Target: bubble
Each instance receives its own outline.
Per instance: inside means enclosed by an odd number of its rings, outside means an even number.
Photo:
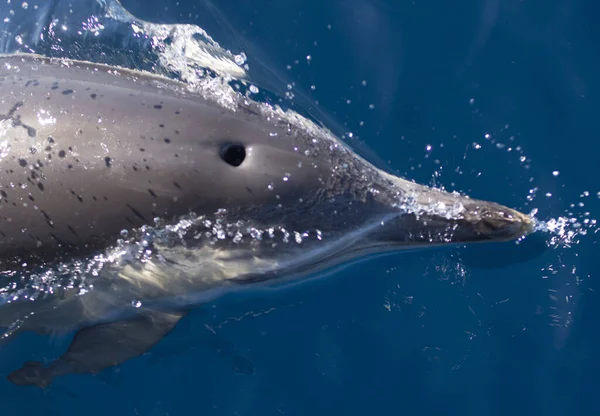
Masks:
[[[554,171],[553,170],[552,175],[556,177],[559,176],[560,172],[558,171]]]
[[[251,93],[256,94],[260,91],[259,90],[255,85],[250,85],[249,89]]]

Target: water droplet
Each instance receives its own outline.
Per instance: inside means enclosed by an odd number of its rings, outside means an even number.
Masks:
[[[244,52],[242,52],[239,54],[234,56],[235,63],[240,66],[244,64],[245,63],[247,58]]]
[[[241,232],[237,231],[233,239],[233,242],[236,243],[236,244],[241,242],[242,241],[243,235],[242,236]]]
[[[132,300],[131,305],[132,303],[132,306],[136,308],[140,308],[142,306],[142,302],[138,300]]]
[[[128,230],[124,229],[120,231],[120,233],[121,237],[126,238],[128,235]]]

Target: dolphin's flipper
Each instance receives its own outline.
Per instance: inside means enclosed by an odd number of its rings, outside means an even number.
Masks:
[[[181,312],[144,311],[144,313],[131,320],[121,321],[97,325],[83,329],[77,332],[67,352],[47,367],[38,362],[28,362],[20,369],[10,374],[7,378],[16,385],[34,385],[44,388],[50,385],[55,376],[77,373],[98,373],[106,368],[118,365],[130,359],[145,353],[170,332],[185,314]]]

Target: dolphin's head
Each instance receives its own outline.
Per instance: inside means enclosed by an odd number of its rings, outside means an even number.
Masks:
[[[369,163],[343,145],[308,133],[274,131],[255,131],[248,125],[241,135],[216,143],[218,150],[212,162],[224,170],[220,176],[222,186],[219,190],[228,200],[221,205],[229,211],[252,215],[269,225],[275,224],[295,228],[318,228],[333,235],[346,233],[354,228],[366,227],[372,230],[362,235],[366,239],[395,246],[408,245],[505,241],[519,238],[533,231],[533,219],[529,216],[497,203],[474,199],[456,192],[451,193],[413,183],[380,170]],[[378,222],[382,227],[370,227]]]
[[[499,204],[470,198],[458,193],[450,193],[411,182],[378,169],[324,130],[311,124],[299,125],[285,118],[262,113],[255,107],[248,105],[234,114],[211,115],[200,121],[198,114],[189,127],[180,133],[195,151],[187,156],[191,166],[202,166],[201,173],[194,169],[182,170],[182,165],[172,165],[170,176],[187,175],[180,180],[191,193],[190,210],[200,216],[202,225],[207,218],[209,226],[200,228],[215,241],[215,221],[217,217],[224,231],[221,235],[225,240],[235,239],[237,234],[262,249],[252,256],[284,258],[287,254],[295,260],[299,256],[312,263],[334,258],[338,260],[361,256],[367,252],[377,252],[446,244],[504,241],[521,238],[533,231],[533,220],[529,216]],[[199,233],[191,233],[197,240]]]
[[[219,172],[202,189],[215,189],[205,198],[197,199],[198,229],[191,233],[187,243],[202,242],[205,235],[218,247],[238,248],[236,258],[267,259],[267,266],[252,267],[237,277],[237,281],[252,282],[308,270],[312,271],[336,263],[357,258],[369,253],[409,249],[435,245],[506,241],[520,238],[532,232],[534,225],[531,217],[508,207],[420,185],[390,174],[377,168],[321,129],[295,126],[284,121],[273,122],[263,115],[249,111],[219,119],[226,128],[216,125],[209,131],[221,131],[219,139],[201,140],[202,146],[211,150],[195,156],[209,172]],[[207,176],[189,182],[189,187],[198,186]],[[190,141],[198,140],[201,130],[197,129]],[[221,214],[211,215],[218,210]]]
[[[316,229],[337,237],[357,230],[366,245],[381,244],[391,246],[517,240],[533,231],[533,220],[530,216],[497,203],[474,199],[456,192],[451,193],[411,182],[378,169],[325,131],[310,124],[299,127],[289,122],[265,122],[264,117],[245,108],[245,116],[236,115],[224,122],[222,118],[210,131],[223,130],[221,123],[229,126],[220,140],[200,140],[205,146],[213,147],[213,157],[202,157],[206,171],[217,177],[218,190],[214,194],[218,206],[235,216],[250,217],[266,226],[276,225],[300,231],[304,229]],[[199,139],[195,135],[190,141]]]

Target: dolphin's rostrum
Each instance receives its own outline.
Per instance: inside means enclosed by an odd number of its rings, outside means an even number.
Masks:
[[[373,166],[324,129],[298,115],[234,94],[220,97],[209,90],[194,93],[180,83],[151,74],[90,63],[14,54],[0,58],[0,259],[0,327],[5,327],[4,341],[25,330],[47,333],[77,332],[68,351],[48,367],[32,362],[8,376],[13,383],[46,386],[58,375],[70,373],[94,373],[146,352],[176,325],[186,312],[226,290],[293,279],[369,253],[440,244],[511,240],[531,232],[533,225],[530,217],[504,206],[434,189],[396,177]]]

